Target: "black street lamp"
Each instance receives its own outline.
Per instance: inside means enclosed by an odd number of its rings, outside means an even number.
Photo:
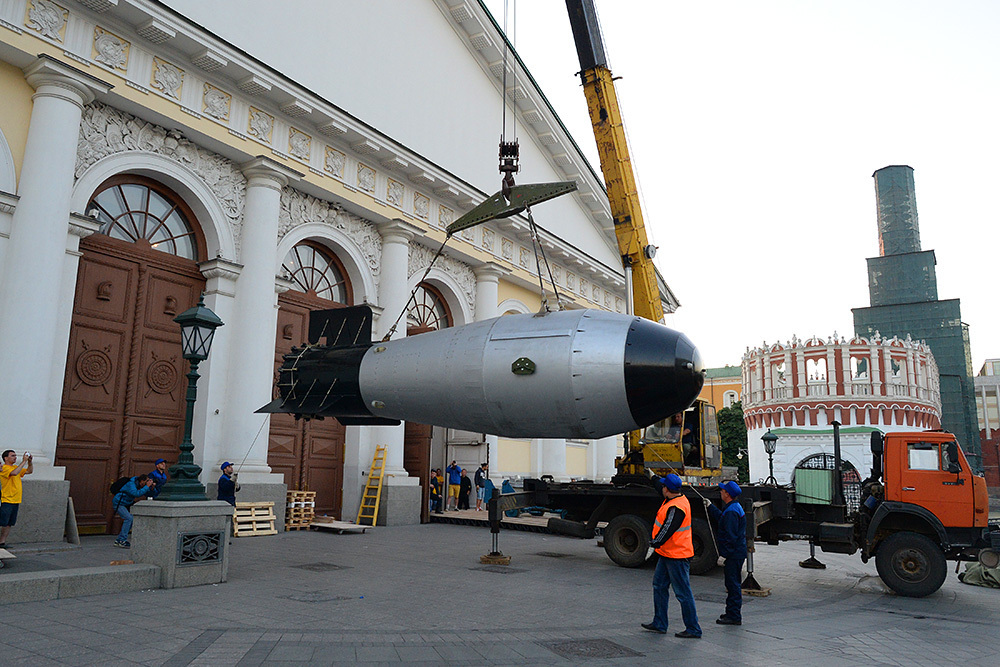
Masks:
[[[218,316],[204,305],[204,292],[196,305],[173,319],[181,326],[182,340],[182,355],[190,364],[186,397],[187,402],[183,442],[179,445],[180,452],[177,463],[169,469],[170,477],[158,496],[158,500],[185,501],[207,501],[206,490],[199,480],[201,468],[194,463],[193,452],[194,447],[191,437],[194,409],[197,395],[198,365],[208,357],[216,329],[224,324]]]
[[[765,451],[769,457],[769,477],[764,481],[764,485],[770,485],[777,486],[776,480],[773,474],[773,456],[776,450],[776,443],[779,437],[772,433],[770,429],[761,437],[764,444]]]

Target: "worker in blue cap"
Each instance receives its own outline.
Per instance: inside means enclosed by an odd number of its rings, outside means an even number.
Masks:
[[[694,599],[690,586],[690,559],[694,554],[691,526],[692,514],[688,499],[680,491],[683,482],[678,475],[672,473],[657,479],[664,500],[657,513],[652,532],[651,545],[659,556],[653,579],[654,621],[641,624],[644,629],[661,634],[667,633],[668,618],[669,589],[672,587],[680,605],[685,628],[674,635],[680,638],[700,638],[702,633],[697,616]]]
[[[217,499],[228,503],[235,506],[236,502],[235,493],[239,491],[240,487],[236,480],[236,475],[233,470],[233,464],[227,461],[223,463],[220,467],[223,474],[220,477],[218,483],[218,492]]]
[[[731,480],[719,483],[720,495],[725,507],[721,510],[706,499],[705,503],[711,520],[717,524],[716,537],[719,555],[725,559],[724,570],[727,595],[725,612],[716,622],[722,625],[742,625],[742,598],[740,576],[747,552],[745,512],[737,499],[741,494],[741,489],[736,482]]]
[[[148,475],[149,478],[154,480],[154,485],[149,494],[151,498],[156,498],[159,494],[163,486],[168,481],[167,468],[167,464],[166,460],[162,458],[158,458],[154,464],[154,469]]]

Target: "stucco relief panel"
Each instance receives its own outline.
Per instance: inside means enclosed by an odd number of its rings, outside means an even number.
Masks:
[[[469,266],[452,258],[443,255],[436,260],[434,266],[447,274],[457,282],[462,291],[462,295],[471,313],[475,311],[475,274]],[[411,277],[418,272],[421,276],[435,256],[436,251],[415,243],[410,243],[409,250],[408,273]]]
[[[95,28],[92,57],[95,61],[113,70],[126,71],[129,57],[130,43],[114,34],[98,26]]]
[[[454,221],[454,211],[451,209],[442,205],[443,206],[439,206],[438,226],[445,228]]]
[[[64,41],[68,12],[65,8],[49,0],[29,0],[26,10],[24,25],[37,32],[42,36],[60,43]]]
[[[247,132],[250,136],[265,144],[270,145],[272,140],[272,135],[274,127],[274,117],[267,113],[251,106],[249,112]]]
[[[203,89],[203,112],[207,115],[223,123],[228,122],[231,108],[232,96],[224,91],[210,84],[206,83]]]
[[[363,218],[343,210],[331,203],[305,194],[286,186],[282,190],[279,217],[278,239],[282,238],[291,230],[299,225],[318,222],[329,226],[353,240],[362,253],[377,287],[380,275],[380,259],[382,251],[382,240],[375,226]]]
[[[426,195],[414,192],[414,211],[417,216],[422,219],[427,220],[429,216],[430,200]]]
[[[90,166],[108,155],[131,151],[147,151],[166,156],[191,169],[208,185],[223,207],[234,235],[238,261],[246,184],[246,179],[231,161],[194,144],[179,133],[147,122],[96,101],[84,108],[74,177],[79,178]]]
[[[344,169],[346,161],[346,155],[342,152],[331,147],[327,146],[325,150],[324,166],[324,170],[332,175],[336,178],[342,180],[344,173]]]
[[[179,101],[184,79],[184,71],[170,63],[163,60],[158,57],[153,57],[153,70],[150,82],[151,87],[161,92],[166,96],[172,99]]]
[[[358,163],[357,178],[358,188],[364,191],[372,193],[375,191],[375,178],[376,174],[375,170],[361,163]]]
[[[403,184],[390,178],[387,181],[387,186],[386,199],[390,204],[399,208],[403,208],[403,203],[405,191]]]
[[[289,132],[288,151],[294,157],[300,160],[308,162],[310,158],[311,150],[311,136],[294,128],[290,128]]]

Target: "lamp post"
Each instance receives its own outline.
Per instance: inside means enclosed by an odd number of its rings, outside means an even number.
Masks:
[[[177,464],[170,467],[170,478],[159,493],[158,500],[185,501],[207,501],[205,486],[198,480],[202,469],[194,463],[193,452],[194,446],[191,438],[194,410],[197,395],[198,365],[208,357],[216,329],[224,324],[218,316],[204,305],[204,292],[196,305],[173,319],[181,326],[182,340],[182,357],[189,361],[188,385],[186,396],[187,403],[184,430],[184,438],[179,447],[180,451]]]
[[[776,443],[779,437],[772,433],[770,429],[761,437],[765,450],[769,457],[769,477],[764,481],[764,485],[770,485],[777,486],[776,480],[773,474],[773,456],[776,450]]]

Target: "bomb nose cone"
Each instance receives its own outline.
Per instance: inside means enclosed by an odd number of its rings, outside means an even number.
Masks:
[[[702,359],[696,347],[684,334],[649,320],[636,318],[630,326],[626,341],[625,354],[625,385],[627,401],[634,420],[641,428],[684,410],[691,405],[701,391],[704,381]]]

